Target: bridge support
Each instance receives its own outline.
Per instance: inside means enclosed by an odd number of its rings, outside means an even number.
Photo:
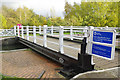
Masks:
[[[94,64],[92,64],[92,55],[87,54],[86,51],[86,47],[87,43],[86,42],[86,37],[85,39],[84,37],[83,42],[81,45],[81,53],[82,54],[78,53],[78,61],[79,61],[82,68],[86,71],[94,70]]]
[[[92,56],[86,53],[86,47],[87,43],[86,42],[86,38],[84,38],[81,45],[81,53],[78,53],[78,64],[76,65],[72,64],[68,66],[64,66],[63,68],[59,73],[63,75],[69,79],[70,78],[71,78],[76,75],[80,73],[81,73],[94,70],[94,66],[95,65],[91,64],[91,60]]]

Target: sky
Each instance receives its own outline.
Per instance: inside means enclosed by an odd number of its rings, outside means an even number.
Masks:
[[[64,18],[64,12],[65,0],[7,0],[2,0],[2,4],[6,5],[15,9],[19,8],[17,7],[21,7],[25,6],[30,9],[34,9],[32,10],[37,14],[45,16],[49,16],[54,15],[59,17]],[[72,5],[75,3],[73,2],[80,3],[81,3],[81,0],[66,0],[67,1]]]

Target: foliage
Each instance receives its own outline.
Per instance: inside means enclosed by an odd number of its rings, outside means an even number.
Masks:
[[[7,21],[5,18],[1,13],[0,16],[0,30],[2,27],[7,28],[7,23],[6,25]]]
[[[118,25],[118,2],[81,2],[81,4],[74,3],[73,7],[72,5],[71,5],[67,2],[66,1],[65,8],[65,19],[67,23],[68,21],[68,24],[75,26],[90,26],[101,27],[108,26],[113,27],[117,27]]]
[[[52,26],[69,26],[73,25],[74,26],[89,26],[102,27],[107,26],[112,27],[116,27],[120,26],[120,23],[118,23],[120,20],[120,16],[118,14],[120,11],[118,7],[120,7],[120,3],[116,2],[98,2],[95,0],[97,2],[84,2],[84,0],[82,0],[81,4],[74,3],[74,5],[72,5],[67,2],[65,4],[64,10],[65,8],[64,15],[64,19],[61,19],[61,17],[55,17],[55,11],[53,10],[51,10],[51,17],[45,17],[41,15],[36,14],[32,9],[28,9],[28,8],[24,6],[23,8],[20,7],[15,10],[11,8],[9,8],[3,5],[2,8],[2,14],[0,14],[0,26],[3,28],[12,28],[14,25],[21,24],[24,26],[28,26],[26,25],[33,26],[37,26],[41,25],[41,26],[45,25]]]

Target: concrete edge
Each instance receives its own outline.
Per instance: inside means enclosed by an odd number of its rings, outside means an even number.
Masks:
[[[11,50],[0,51],[0,53],[9,52],[21,51],[27,50],[29,48],[24,48],[26,49],[23,49]]]
[[[90,71],[83,73],[81,73],[75,76],[71,79],[69,80],[73,80],[79,77],[80,76],[90,73],[96,73],[100,72],[109,71],[115,69],[120,69],[120,67],[116,67],[112,68],[106,69],[94,71]]]

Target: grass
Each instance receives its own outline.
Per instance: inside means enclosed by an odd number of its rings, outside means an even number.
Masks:
[[[73,34],[83,34],[83,32],[73,32]],[[64,32],[64,34],[71,34],[68,32]]]
[[[31,79],[30,78],[26,78],[26,79],[25,78],[21,78],[15,77],[7,76],[0,74],[0,80],[40,80],[41,79],[35,79],[31,78]]]
[[[41,34],[37,33],[36,36],[39,36]],[[29,34],[29,36],[33,36],[33,34]],[[26,35],[28,34],[23,34]],[[20,36],[21,36],[21,35],[20,34]]]
[[[19,80],[15,77],[6,76],[1,74],[0,74],[0,80]]]
[[[83,34],[83,32],[73,32],[73,34]],[[64,32],[64,35],[70,35],[70,32]],[[54,35],[59,35],[59,33],[54,33]],[[39,36],[41,34],[37,33],[36,36]],[[33,34],[29,34],[29,36],[33,36]],[[23,34],[26,35],[28,34]],[[43,35],[42,33],[41,35]],[[50,34],[50,33],[49,32],[49,34]]]
[[[29,48],[25,50],[23,51],[33,51]]]
[[[120,46],[119,46],[114,47],[120,49]]]
[[[12,37],[16,37],[14,36],[0,36],[0,38]]]

